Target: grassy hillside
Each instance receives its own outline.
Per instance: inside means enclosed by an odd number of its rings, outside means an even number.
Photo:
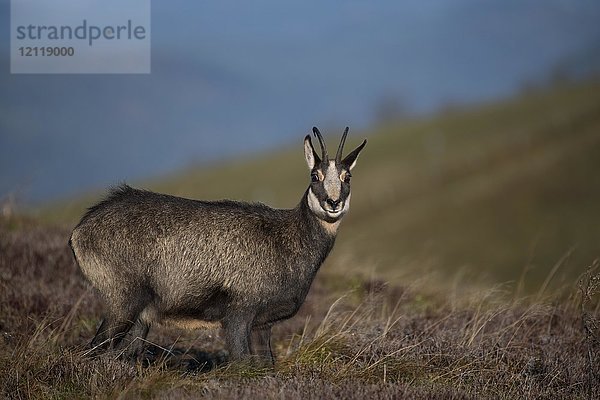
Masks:
[[[383,126],[373,131],[354,171],[352,210],[344,222],[334,251],[318,275],[303,306],[295,317],[274,327],[273,344],[278,361],[272,370],[241,364],[227,364],[220,330],[183,331],[154,326],[148,337],[148,348],[138,363],[113,353],[94,358],[85,353],[102,313],[102,303],[84,281],[66,244],[71,229],[85,208],[102,194],[64,201],[39,211],[38,219],[0,216],[0,398],[55,398],[399,398],[434,399],[495,398],[598,398],[600,369],[600,261],[574,286],[577,276],[600,255],[600,82],[588,82],[530,94],[505,102],[443,113],[434,117]],[[261,201],[280,207],[294,206],[309,183],[300,138],[297,148],[205,169],[193,169],[139,186],[189,197],[215,199],[224,197]],[[348,149],[359,143],[358,134],[348,142]],[[330,133],[327,137],[332,147],[339,138]],[[501,283],[484,285],[475,277]],[[547,284],[562,286],[561,290],[547,290]],[[526,284],[505,286],[507,279]]]
[[[453,276],[456,271],[497,282],[518,281],[524,276],[527,288],[536,288],[558,267],[553,284],[573,281],[600,253],[600,82],[589,81],[526,94],[507,101],[461,110],[448,111],[432,117],[383,126],[368,132],[355,133],[347,145],[348,149],[358,144],[361,136],[368,136],[369,142],[354,171],[352,208],[341,229],[339,238],[327,268],[336,271],[360,272],[367,276],[374,274],[393,280],[407,273],[434,271]],[[196,168],[171,176],[139,184],[144,187],[183,196],[206,199],[230,198],[262,202],[278,207],[293,207],[309,183],[299,135],[295,148],[207,168]],[[91,195],[48,207],[40,214],[47,221],[74,224],[86,207],[102,195]],[[339,132],[324,132],[330,147],[337,145]]]
[[[87,345],[98,325],[102,307],[98,297],[85,285],[66,243],[70,230],[44,227],[21,221],[8,221],[0,216],[0,399],[65,399],[78,398],[119,399],[139,398],[150,399],[226,399],[259,398],[268,399],[379,398],[436,399],[599,398],[600,344],[598,294],[600,274],[582,281],[581,290],[571,289],[562,297],[544,295],[516,299],[499,290],[466,291],[456,286],[433,285],[430,279],[423,279],[401,286],[324,270],[317,277],[306,301],[297,316],[274,327],[273,343],[277,361],[274,369],[263,369],[242,364],[224,364],[223,340],[219,330],[186,331],[153,327],[148,338],[148,350],[138,363],[122,358],[115,352],[96,357],[87,356]]]

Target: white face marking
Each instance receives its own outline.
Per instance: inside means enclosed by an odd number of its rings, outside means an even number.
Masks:
[[[330,161],[325,175],[324,186],[325,190],[329,197],[333,200],[338,200],[340,196],[341,190],[341,184],[335,163],[335,161]]]
[[[335,212],[328,211],[322,207],[319,201],[316,196],[313,192],[311,188],[309,188],[308,195],[308,204],[310,209],[318,216],[322,218],[334,218],[338,219],[337,223],[341,217],[346,214],[349,209],[351,195],[348,196],[344,202],[343,208],[339,209]]]
[[[323,216],[325,211],[322,208],[316,196],[313,192],[309,187],[308,197],[308,201],[309,207],[316,215]]]
[[[344,208],[343,206],[342,213],[346,214],[345,213],[348,211],[351,197],[351,194],[349,194],[344,203]]]
[[[309,187],[308,198],[308,203],[310,208],[316,215],[320,217],[319,221],[327,233],[331,235],[336,235],[339,225],[341,221],[341,216],[345,214],[348,210],[349,206],[350,195],[344,205],[343,209],[337,213],[333,213],[325,211],[320,205],[318,200],[310,188]],[[334,218],[339,217],[336,221],[332,222],[328,222],[321,218],[326,218],[324,217]]]

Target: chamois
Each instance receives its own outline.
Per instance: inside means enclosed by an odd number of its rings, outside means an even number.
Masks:
[[[329,159],[327,149],[319,130],[315,127],[312,133],[320,140],[321,156],[315,151],[309,134],[304,138],[304,154],[310,173],[310,184],[296,207],[292,209],[274,209],[260,203],[247,203],[228,200],[200,201],[151,192],[122,185],[112,190],[106,198],[90,208],[73,231],[69,242],[81,271],[105,301],[105,315],[90,345],[94,351],[123,348],[131,355],[138,355],[152,322],[191,328],[219,324],[223,329],[230,360],[237,360],[253,356],[272,364],[274,359],[270,344],[271,328],[275,323],[293,317],[303,303],[316,273],[333,247],[340,221],[349,209],[351,171],[367,140],[342,159],[342,154],[348,128],[343,133],[335,158]],[[128,334],[133,338],[142,338],[132,343],[122,339]]]

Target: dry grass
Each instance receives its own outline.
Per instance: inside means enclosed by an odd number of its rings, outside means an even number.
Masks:
[[[30,399],[65,398],[244,398],[473,398],[600,398],[600,347],[598,327],[598,276],[593,268],[581,280],[578,288],[569,289],[560,297],[545,294],[516,299],[506,290],[444,292],[430,287],[428,282],[401,287],[370,279],[333,275],[323,268],[304,306],[296,317],[276,327],[274,334],[278,361],[275,369],[261,369],[241,364],[224,364],[219,331],[184,332],[165,329],[154,330],[148,339],[166,350],[152,345],[144,362],[135,364],[112,355],[92,359],[85,355],[85,345],[93,335],[101,310],[96,297],[86,286],[73,261],[67,245],[68,230],[56,228],[42,228],[24,220],[0,221],[0,397]]]

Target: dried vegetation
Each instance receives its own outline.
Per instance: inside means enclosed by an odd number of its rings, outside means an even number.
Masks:
[[[600,398],[600,350],[598,293],[600,284],[597,263],[592,266],[575,287],[565,289],[561,294],[515,297],[509,290],[466,291],[452,293],[431,289],[430,282],[416,283],[404,287],[389,285],[381,281],[338,275],[323,268],[304,306],[296,317],[278,326],[275,331],[275,346],[279,361],[274,370],[226,363],[218,331],[185,332],[158,328],[149,337],[149,349],[143,361],[137,363],[120,359],[116,354],[95,358],[86,356],[86,344],[93,335],[102,307],[96,296],[87,286],[73,261],[67,242],[68,230],[39,226],[35,223],[12,218],[0,220],[0,397],[30,399],[65,398],[309,398]]]

